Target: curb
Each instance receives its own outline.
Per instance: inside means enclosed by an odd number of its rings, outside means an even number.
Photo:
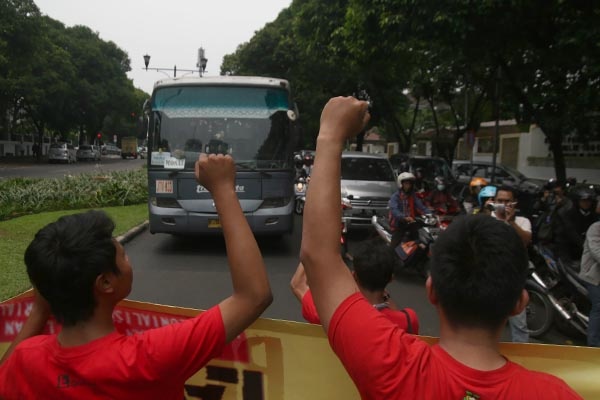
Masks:
[[[146,230],[149,224],[149,220],[147,220],[135,227],[134,227],[122,235],[119,236],[115,238],[116,240],[122,244],[124,244],[128,242],[141,233],[145,230]]]

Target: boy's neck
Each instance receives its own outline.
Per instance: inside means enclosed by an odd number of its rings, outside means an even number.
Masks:
[[[63,327],[57,336],[58,341],[62,347],[71,347],[84,345],[90,342],[101,338],[115,332],[115,327],[112,318],[112,309],[102,311],[101,307],[97,307],[93,315],[88,321],[80,322],[73,326]]]
[[[506,364],[507,360],[501,354],[499,350],[499,340],[501,332],[500,328],[494,332],[481,328],[452,327],[449,323],[442,318],[440,320],[440,336],[439,345],[453,358],[462,364],[474,369],[482,371],[491,371],[500,368]]]

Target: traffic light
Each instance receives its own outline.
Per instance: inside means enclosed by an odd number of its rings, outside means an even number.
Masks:
[[[97,133],[97,138],[100,139],[101,139],[102,135],[101,133]]]

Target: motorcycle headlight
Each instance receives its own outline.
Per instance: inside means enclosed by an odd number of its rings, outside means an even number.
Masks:
[[[303,192],[305,189],[305,184],[301,182],[298,182],[296,185],[296,190],[300,192]]]

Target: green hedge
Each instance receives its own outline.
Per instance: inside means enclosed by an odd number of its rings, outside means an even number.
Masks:
[[[107,207],[139,204],[147,202],[148,197],[147,182],[147,174],[145,169],[114,172],[98,174],[85,174],[57,179],[23,178],[0,180],[0,221],[9,219],[28,214],[32,214],[49,211]]]

